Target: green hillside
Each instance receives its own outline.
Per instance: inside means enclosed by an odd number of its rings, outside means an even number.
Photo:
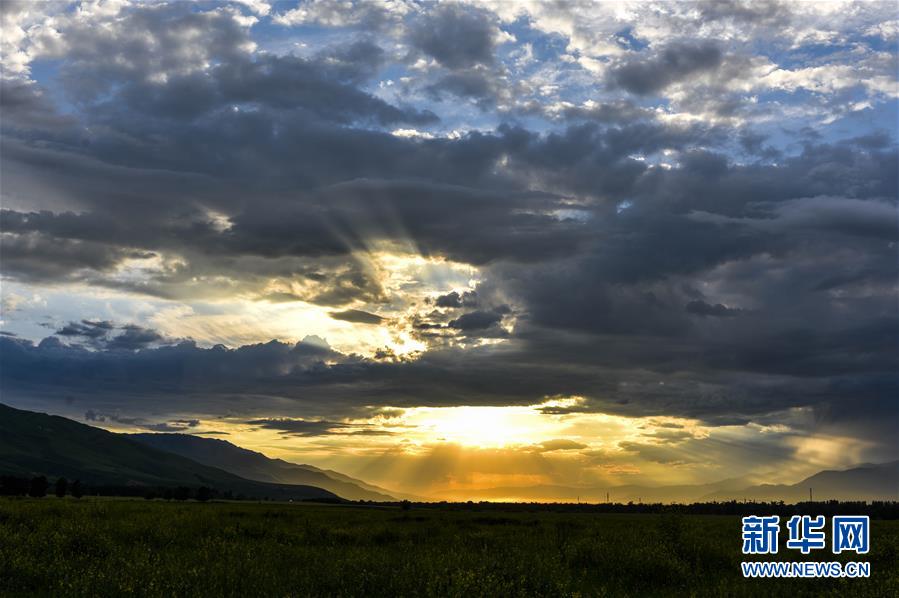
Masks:
[[[302,485],[267,484],[245,479],[217,468],[201,464],[184,457],[149,447],[121,435],[79,423],[62,417],[20,410],[0,404],[0,474],[20,476],[44,475],[51,478],[65,477],[96,485],[125,486],[207,486],[220,490],[260,497],[305,499],[314,498],[337,498],[331,492],[314,486]]]
[[[239,447],[227,441],[184,434],[162,433],[142,433],[127,436],[147,446],[179,455],[203,464],[224,470],[244,478],[264,482],[284,484],[301,484],[317,486],[328,490],[343,498],[352,500],[393,501],[398,500],[384,490],[346,476],[337,479],[338,474],[313,467],[270,458],[261,453]]]

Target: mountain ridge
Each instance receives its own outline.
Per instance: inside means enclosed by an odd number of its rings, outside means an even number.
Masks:
[[[786,502],[801,502],[808,499],[808,493],[811,488],[813,500],[899,500],[899,460],[876,464],[867,463],[841,470],[822,470],[793,484],[760,484],[741,489],[735,492],[714,493],[703,498],[709,500],[782,500]]]
[[[179,433],[139,433],[126,435],[137,442],[189,458],[205,465],[216,467],[247,479],[263,482],[289,484],[306,484],[323,488],[349,500],[368,500],[386,502],[396,501],[397,497],[389,491],[345,475],[306,464],[300,464],[266,456],[262,453],[241,447],[226,440]]]
[[[794,484],[775,484],[753,483],[753,479],[748,477],[731,478],[711,483],[655,486],[633,485],[580,487],[559,485],[511,486],[471,490],[471,499],[489,500],[506,499],[569,502],[604,502],[608,499],[612,502],[697,502],[742,500],[800,502],[808,499],[808,488],[812,487],[814,500],[899,500],[899,460],[876,464],[867,463],[840,470],[822,470]],[[448,495],[448,491],[436,493],[436,497]]]
[[[17,409],[0,403],[0,473],[16,476],[44,475],[50,477],[65,477],[96,485],[111,486],[162,487],[203,485],[252,497],[285,499],[340,499],[334,493],[316,486],[263,483],[247,479],[217,468],[204,465],[178,455],[148,447],[122,435],[74,421],[64,417]]]

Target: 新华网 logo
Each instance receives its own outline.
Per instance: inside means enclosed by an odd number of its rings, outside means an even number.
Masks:
[[[866,562],[763,562],[741,562],[744,577],[870,577],[870,563]],[[830,543],[832,554],[838,554],[852,552],[859,555],[866,554],[870,551],[870,522],[868,516],[840,516],[832,516],[830,531]],[[752,516],[742,517],[742,554],[771,555],[779,553],[780,517],[776,515],[768,516]],[[788,549],[800,551],[804,556],[827,547],[827,528],[825,516],[794,515],[786,522],[787,538],[783,545]]]

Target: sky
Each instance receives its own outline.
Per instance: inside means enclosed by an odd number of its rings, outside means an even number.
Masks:
[[[791,483],[819,470],[899,459],[899,252],[897,124],[899,23],[893,2],[350,2],[2,2],[0,138],[0,390],[2,402],[120,431],[173,431],[217,437],[276,457],[333,468],[394,490],[461,500],[476,489],[553,484],[580,487],[706,483],[732,477]]]

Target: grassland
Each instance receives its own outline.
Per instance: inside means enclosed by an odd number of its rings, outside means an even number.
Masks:
[[[152,596],[619,596],[721,596],[782,595],[899,596],[899,521],[873,521],[870,579],[802,580],[744,580],[740,573],[740,524],[738,516],[605,514],[424,509],[241,503],[170,503],[156,500],[0,499],[0,595],[107,596],[128,594]],[[801,560],[798,551],[781,552],[781,560]],[[828,550],[808,558],[833,560]]]

